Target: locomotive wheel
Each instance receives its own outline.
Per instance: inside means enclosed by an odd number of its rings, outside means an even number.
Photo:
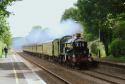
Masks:
[[[78,68],[81,69],[87,69],[88,70],[90,66],[90,63],[86,61],[87,62],[82,62],[78,64]]]
[[[91,63],[91,67],[94,68],[98,67],[99,62],[95,61],[92,61]]]
[[[69,61],[67,60],[66,62],[65,60],[66,66],[70,67],[71,65]]]
[[[76,63],[72,62],[71,61],[71,66],[70,67],[74,69],[76,67]]]

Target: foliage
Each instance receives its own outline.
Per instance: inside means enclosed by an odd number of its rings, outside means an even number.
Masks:
[[[10,45],[12,41],[11,34],[9,31],[4,32],[7,34],[4,34],[3,42],[8,46]]]
[[[89,39],[86,39],[91,41],[93,37],[94,38],[96,39],[96,38],[100,37],[101,43],[102,41],[105,47],[106,54],[109,55],[109,47],[108,47],[112,41],[112,38],[114,31],[117,31],[117,28],[114,27],[121,27],[119,26],[113,25],[116,24],[120,21],[125,19],[125,1],[123,0],[78,0],[76,4],[75,5],[77,10],[74,10],[74,12],[77,11],[77,13],[76,14],[71,12],[68,12],[72,10],[73,9],[69,9],[67,13],[67,9],[64,14],[63,16],[65,20],[65,18],[70,18],[72,17],[75,20],[83,24],[85,27],[84,32],[88,35],[84,35]],[[120,25],[122,25],[121,23]],[[119,28],[118,29],[119,31]]]
[[[91,53],[97,56],[99,56],[99,52],[100,50],[100,55],[101,57],[105,57],[106,55],[105,49],[103,43],[101,42],[98,41],[100,40],[95,40],[91,42],[90,43],[89,47],[90,46]]]
[[[79,21],[80,16],[79,12],[77,8],[72,8],[74,7],[67,9],[66,9],[62,17],[61,21],[68,19],[72,19],[76,21]]]
[[[9,4],[10,6],[12,2],[17,1],[15,0],[1,0],[0,5],[0,17],[1,15],[4,16],[9,16],[10,12],[8,10],[7,12],[7,7]]]
[[[107,57],[104,59],[115,62],[120,62],[125,63],[125,56],[123,56],[115,57],[111,55]]]
[[[2,54],[2,42],[0,40],[0,58]]]
[[[92,42],[91,46],[90,47],[92,53],[96,55],[98,55],[98,43],[96,42]]]
[[[83,32],[85,33],[84,36],[84,40],[88,41],[92,41],[96,39],[96,37],[92,37],[94,36],[90,33],[87,33]]]
[[[119,23],[118,21],[114,28],[113,33],[113,37],[115,38],[119,38],[125,40],[125,21],[120,21]]]
[[[108,56],[108,46],[112,40],[111,37],[112,39],[112,32],[111,25],[112,27],[111,23],[113,22],[109,22],[109,15],[111,20],[111,18],[115,18],[120,14],[125,12],[124,10],[125,10],[124,0],[105,0],[107,1],[103,0],[78,0],[77,4],[76,5],[78,8],[80,12],[82,18],[80,20],[84,22],[87,26],[86,29],[87,27],[86,31],[89,33],[94,34],[92,35],[98,37],[99,35],[98,31],[99,33],[99,29],[100,31],[100,38],[103,43],[105,46],[106,52]]]
[[[32,29],[41,29],[43,28],[39,25],[35,25],[37,26],[33,26]]]
[[[5,17],[1,17],[0,20],[0,40],[6,44],[9,45],[11,42],[11,33],[9,31],[9,27],[6,21],[6,18]]]
[[[116,57],[121,56],[125,56],[125,40],[120,39],[116,39],[114,40],[113,40],[110,46],[111,54]]]
[[[9,4],[10,6],[12,2],[17,0],[1,0],[0,5],[0,41],[4,42],[7,46],[10,45],[11,41],[11,35],[8,24],[6,18],[7,20],[7,17],[11,14],[9,13],[11,12],[7,11],[7,7]]]
[[[2,42],[0,40],[0,57],[2,57],[3,51],[2,50],[6,45]]]

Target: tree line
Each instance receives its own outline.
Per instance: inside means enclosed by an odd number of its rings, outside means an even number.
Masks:
[[[75,6],[68,9],[66,9],[62,17],[62,20],[65,20],[70,18],[82,24],[84,28],[84,38],[88,41],[93,41],[97,39],[101,42],[103,43],[105,51],[107,56],[109,55],[118,56],[125,56],[125,22],[125,0],[78,0],[76,1],[78,2],[73,5]]]
[[[4,43],[8,46],[10,45],[11,41],[11,35],[9,25],[7,21],[7,19],[11,13],[8,11],[7,10],[7,6],[13,4],[11,3],[17,0],[0,0],[0,41]]]

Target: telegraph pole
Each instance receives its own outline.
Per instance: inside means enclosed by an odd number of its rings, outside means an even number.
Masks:
[[[98,47],[99,45],[98,54],[99,59],[101,57],[100,52],[100,46],[99,46],[101,41],[100,36],[100,32],[101,34],[100,29],[99,27],[99,36]]]

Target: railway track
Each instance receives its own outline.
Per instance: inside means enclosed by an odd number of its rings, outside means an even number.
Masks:
[[[79,70],[73,69],[71,70],[77,72],[76,73],[90,76],[94,78],[96,78],[103,81],[107,82],[107,84],[125,84],[125,78],[120,77],[115,75],[108,74],[100,71],[92,70]],[[57,75],[49,70],[46,69],[46,68],[39,64],[33,61],[32,61],[25,57],[25,59],[30,61],[32,63],[43,69],[54,76],[55,77],[59,79],[65,83],[66,84],[73,84],[68,81],[64,79],[58,75]],[[68,68],[70,71],[71,69],[72,68]]]
[[[125,84],[125,79],[120,77],[114,76],[109,74],[101,73],[103,72],[93,71],[79,71],[80,73],[85,74],[86,74],[95,78],[97,78],[101,80],[105,81],[111,84]]]
[[[88,75],[92,77],[97,78],[101,80],[105,81],[111,84],[125,84],[125,78],[123,78],[123,77],[111,74],[110,74],[103,72],[95,70],[87,70],[89,71],[81,70],[83,71],[79,70],[76,70],[76,71],[81,73],[84,74]],[[117,65],[116,68],[118,66],[118,68],[125,68],[125,66],[122,66],[122,67]],[[111,66],[112,66],[112,64],[107,64]],[[113,64],[114,67],[116,65],[114,64]],[[72,69],[70,68],[69,68],[67,69]],[[105,75],[105,79],[104,77]],[[64,65],[64,67],[65,67],[65,66]],[[74,71],[74,68],[73,69]],[[110,79],[111,79],[111,80],[110,81]]]
[[[23,58],[27,60],[31,63],[37,65],[37,66],[45,71],[55,77],[60,80],[65,84],[73,84],[68,81],[59,76],[47,69],[43,66],[35,62],[34,61],[27,58],[23,56]]]
[[[71,69],[78,72],[82,74],[85,74],[90,76],[101,80],[104,81],[108,82],[110,84],[125,84],[125,78],[120,77],[115,75],[108,74],[100,71],[92,70],[81,70]],[[72,68],[67,68],[70,69]]]
[[[119,76],[106,73],[100,71],[92,70],[87,70],[89,71],[81,70],[83,71],[79,70],[76,70],[77,72],[88,75],[95,78],[105,81],[111,84],[125,84],[125,78],[123,78]],[[73,68],[67,68],[69,69],[73,69],[75,72],[75,69]],[[122,68],[124,67],[119,66],[121,67],[119,67],[117,64],[116,68],[117,66],[120,68]],[[110,67],[112,65],[111,63]],[[64,65],[63,67],[65,67]],[[113,65],[114,67],[114,64]],[[104,76],[105,76],[105,77],[104,78]]]
[[[120,68],[125,69],[125,64],[121,63],[117,63],[106,61],[101,61],[97,60],[100,64],[109,66],[116,67]]]
[[[121,76],[111,75],[106,73],[93,70],[93,72],[105,75],[116,78],[122,80],[124,80],[125,82],[125,78],[119,77]]]

